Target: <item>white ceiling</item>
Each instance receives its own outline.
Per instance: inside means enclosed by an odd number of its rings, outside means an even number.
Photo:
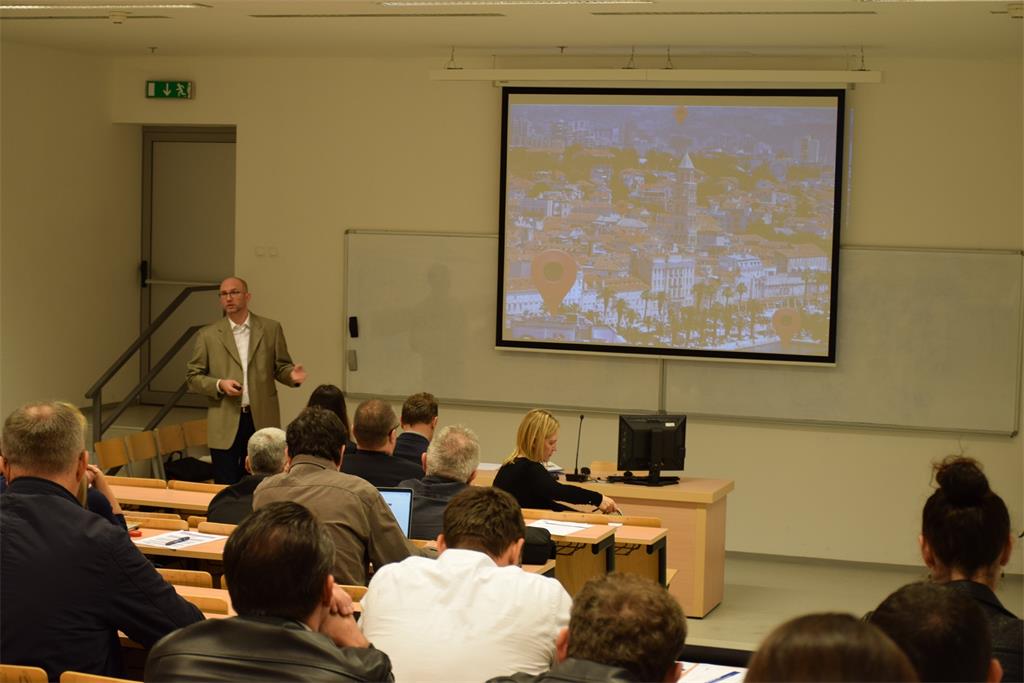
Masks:
[[[160,56],[435,56],[440,68],[454,45],[457,58],[495,55],[495,66],[515,55],[557,55],[563,45],[567,61],[577,56],[609,55],[624,61],[634,47],[646,66],[662,65],[669,48],[676,68],[702,55],[726,60],[733,56],[787,57],[838,56],[856,68],[860,46],[864,48],[868,69],[874,56],[908,55],[1021,59],[1024,20],[1010,16],[1019,13],[1020,4],[974,0],[885,2],[846,0],[655,0],[650,4],[616,5],[510,6],[475,5],[440,7],[390,8],[369,0],[200,0],[211,6],[203,9],[131,9],[122,24],[111,22],[109,10],[0,10],[0,39],[104,55],[144,55],[154,46]],[[259,16],[289,14],[291,19]]]

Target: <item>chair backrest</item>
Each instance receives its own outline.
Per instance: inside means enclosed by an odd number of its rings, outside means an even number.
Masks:
[[[167,482],[162,479],[138,477],[117,476],[108,480],[108,482],[114,485],[133,486],[141,487],[158,488],[162,489],[167,487]]]
[[[207,426],[207,419],[199,419],[185,422],[181,424],[183,431],[185,442],[187,446],[203,446],[208,445]]]
[[[190,528],[194,528],[198,530],[197,528],[199,524],[207,521],[207,517],[194,515],[190,515],[187,517],[187,521]]]
[[[570,521],[574,522],[601,525],[612,523],[632,526],[661,527],[661,520],[656,517],[617,515],[607,515],[600,513],[585,513],[544,510],[524,508],[522,511],[524,520],[546,519]]]
[[[169,583],[173,585],[192,586],[198,587],[213,588],[213,583],[211,572],[204,571],[164,568],[157,568],[158,573]]]
[[[351,597],[353,601],[357,601],[361,600],[367,591],[367,587],[358,585],[346,585],[338,584],[338,586],[346,592]]]
[[[175,530],[186,530],[189,528],[186,521],[179,518],[176,520],[172,519],[158,518],[132,517],[132,521],[136,521],[140,522],[141,526],[154,529]]]
[[[192,482],[180,480],[172,480],[168,482],[168,488],[178,490],[197,491],[202,492],[215,493],[219,492],[228,486],[227,484],[218,484],[198,482]]]
[[[60,683],[137,683],[129,679],[125,679],[71,671],[66,671],[60,675]]]
[[[123,466],[129,464],[129,456],[125,441],[122,437],[113,437],[105,440],[94,442],[94,452],[100,469],[105,470],[115,467]]]
[[[590,463],[591,474],[615,474],[618,470],[616,461],[604,460],[595,460]]]
[[[178,424],[159,426],[155,431],[160,455],[165,456],[172,453],[179,452],[184,452],[187,447],[185,436],[182,426]]]
[[[237,525],[211,522],[205,521],[207,522],[201,522],[198,526],[197,531],[201,533],[217,534],[229,536],[234,531]]]
[[[129,510],[124,512],[126,520],[143,519],[154,519],[177,520],[182,520],[181,516],[175,513],[169,513],[149,511]]]
[[[132,463],[151,462],[157,476],[161,479],[165,478],[162,457],[159,455],[155,432],[151,431],[134,432],[126,437],[130,459]]]
[[[181,595],[184,599],[192,603],[204,613],[229,614],[228,602],[221,598],[202,596]]]
[[[39,667],[15,665],[11,664],[0,664],[0,683],[48,683],[49,679],[45,670]]]

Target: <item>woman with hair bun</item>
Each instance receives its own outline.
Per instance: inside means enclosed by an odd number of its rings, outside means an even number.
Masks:
[[[928,499],[923,510],[921,535],[919,540],[922,556],[931,573],[932,580],[968,594],[982,608],[991,629],[994,656],[1003,668],[1003,681],[1024,681],[1024,622],[1003,607],[994,592],[1003,568],[1010,560],[1013,544],[1008,511],[1003,500],[990,489],[988,481],[977,462],[971,458],[951,456],[934,466],[934,477],[938,487]]]

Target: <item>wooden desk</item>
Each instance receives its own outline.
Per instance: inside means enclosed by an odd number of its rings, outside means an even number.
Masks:
[[[615,527],[599,525],[593,525],[564,535],[552,533],[551,538],[555,542],[557,559],[555,566],[555,578],[559,580],[570,595],[574,596],[590,578],[614,571],[616,558],[615,549]]]
[[[112,483],[111,488],[118,501],[122,504],[172,509],[186,512],[206,514],[210,500],[216,495],[208,492],[203,492],[119,485]],[[107,481],[116,481],[115,477]]]
[[[616,527],[615,536],[616,570],[625,573],[642,574],[666,586],[667,576],[667,554],[668,528],[646,527],[621,525]]]
[[[224,546],[228,537],[224,536],[216,540],[181,549],[139,545],[135,545],[143,554],[151,556],[161,556],[207,560],[222,561]],[[142,536],[139,538],[146,538],[162,534],[169,533],[167,529],[156,529],[141,527]]]
[[[580,485],[614,498],[624,514],[657,517],[669,532],[671,541],[665,551],[667,566],[679,570],[668,589],[679,601],[688,617],[703,617],[722,601],[724,589],[726,506],[727,495],[735,488],[732,480],[698,479],[683,477],[677,486],[651,487],[590,482]]]

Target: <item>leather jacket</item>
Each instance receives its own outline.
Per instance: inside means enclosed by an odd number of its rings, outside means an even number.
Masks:
[[[625,669],[585,660],[569,658],[555,666],[547,672],[536,675],[521,673],[491,679],[488,683],[637,683],[636,679]]]
[[[211,619],[179,630],[165,637],[152,648],[146,663],[144,681],[393,681],[390,660],[386,654],[373,648],[339,648],[326,636],[309,630],[304,624],[288,619],[269,617],[236,617],[227,619]]]

